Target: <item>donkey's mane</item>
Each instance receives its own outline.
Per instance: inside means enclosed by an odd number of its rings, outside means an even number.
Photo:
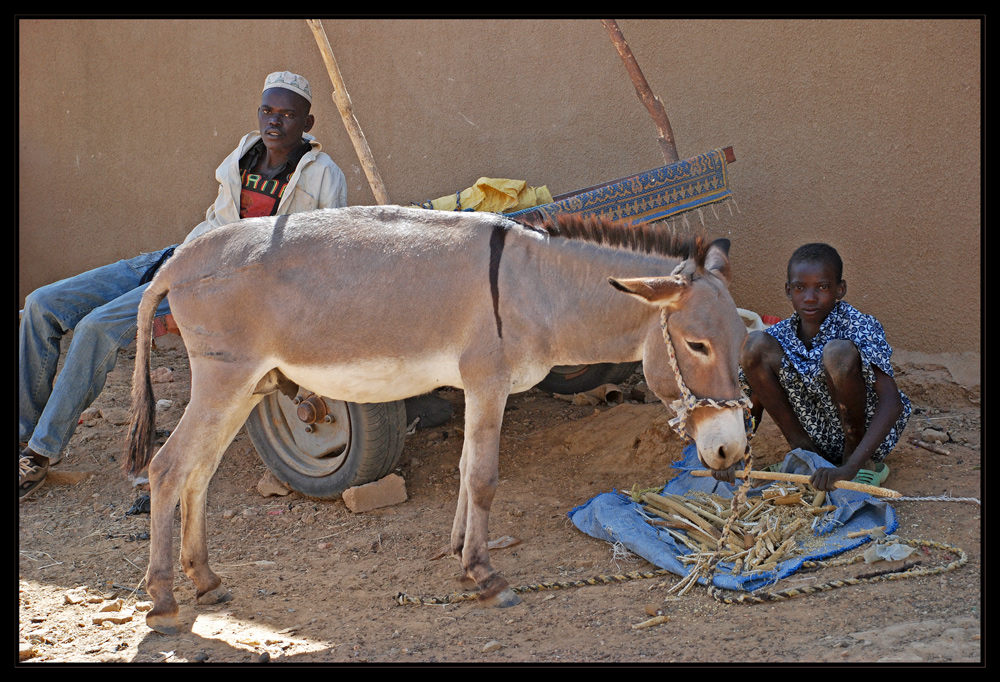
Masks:
[[[701,235],[681,235],[671,228],[650,224],[635,225],[596,217],[583,217],[573,214],[555,216],[531,227],[542,230],[552,237],[584,240],[605,246],[686,259],[692,258],[697,267],[704,266],[710,242]]]

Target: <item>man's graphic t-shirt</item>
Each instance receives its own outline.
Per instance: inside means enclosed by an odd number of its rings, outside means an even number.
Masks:
[[[295,152],[291,154],[285,165],[269,175],[254,173],[250,170],[255,166],[261,155],[266,152],[263,141],[260,141],[245,154],[240,163],[241,177],[240,218],[244,218],[275,215],[278,205],[291,177],[303,155],[311,149],[307,141]]]
[[[283,174],[277,178],[269,180],[261,175],[252,173],[244,169],[241,173],[241,186],[240,217],[244,218],[274,215],[283,192],[287,184],[290,174]]]

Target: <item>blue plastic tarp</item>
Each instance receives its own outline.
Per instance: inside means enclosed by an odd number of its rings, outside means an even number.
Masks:
[[[869,537],[847,538],[848,533],[883,526],[887,535],[893,533],[898,525],[894,510],[885,500],[860,492],[838,489],[827,493],[827,504],[837,505],[835,510],[820,518],[814,529],[818,542],[811,543],[808,552],[778,563],[773,571],[759,571],[745,575],[731,575],[731,563],[721,561],[713,579],[713,584],[724,589],[754,591],[795,573],[805,561],[824,559],[860,546],[869,541]],[[677,558],[692,553],[689,549],[663,530],[647,523],[638,503],[632,501],[628,494],[613,492],[600,494],[569,512],[570,519],[584,533],[612,543],[620,543],[629,550],[657,566],[684,577],[692,569]],[[694,445],[689,445],[684,452],[684,459],[674,467],[682,472],[666,484],[662,491],[681,496],[691,491],[700,491],[731,499],[740,484],[730,485],[710,477],[694,477],[689,471],[705,468],[699,462]],[[783,470],[790,473],[811,475],[817,468],[832,465],[817,454],[797,448],[786,456]],[[750,490],[748,498],[760,497],[765,487]]]

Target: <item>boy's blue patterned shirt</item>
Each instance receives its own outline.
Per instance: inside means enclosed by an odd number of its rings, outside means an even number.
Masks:
[[[876,318],[862,313],[844,301],[838,301],[812,340],[812,347],[807,349],[796,333],[800,319],[797,313],[765,330],[780,343],[784,351],[779,380],[789,399],[795,414],[824,457],[837,464],[843,456],[844,436],[838,412],[827,387],[822,363],[823,349],[829,341],[837,339],[849,340],[858,348],[862,359],[862,370],[867,388],[866,413],[866,428],[870,423],[877,405],[873,365],[889,376],[895,376],[890,362],[892,350],[886,339],[883,327]],[[911,413],[911,404],[906,395],[900,392],[904,410],[892,429],[871,459],[880,462],[895,446]]]

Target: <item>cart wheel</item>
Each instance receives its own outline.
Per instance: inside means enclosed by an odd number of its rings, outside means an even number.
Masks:
[[[602,363],[590,365],[560,366],[554,367],[546,378],[536,387],[548,393],[565,394],[570,395],[588,391],[608,383],[618,384],[628,379],[641,363],[634,363]]]
[[[309,400],[303,420],[303,403],[297,403],[279,391],[264,396],[246,422],[247,431],[260,457],[276,478],[294,490],[308,497],[321,499],[337,499],[347,488],[377,480],[390,473],[399,461],[404,445],[406,426],[404,401],[368,404],[350,403],[307,394],[298,396]]]

